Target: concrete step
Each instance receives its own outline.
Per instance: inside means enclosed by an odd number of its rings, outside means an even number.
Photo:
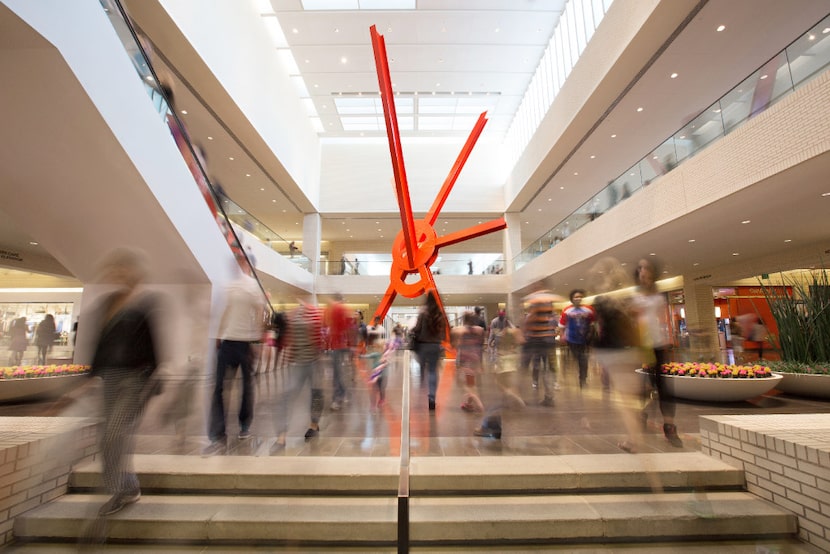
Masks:
[[[690,492],[569,495],[416,497],[410,500],[410,538],[414,545],[527,544],[531,543],[564,544],[669,541],[793,538],[797,524],[794,516],[746,492],[716,491],[695,500]],[[157,544],[306,545],[394,546],[397,534],[397,506],[395,497],[355,497],[146,495],[137,503],[106,519],[96,519],[97,508],[107,499],[105,495],[71,494],[16,518],[13,532],[18,541],[149,543]]]
[[[632,548],[636,545],[663,541],[677,545],[699,541],[765,541],[770,544],[793,543],[797,524],[794,516],[744,491],[744,473],[718,460],[694,451],[673,454],[463,457],[418,457],[411,460],[410,541],[421,549],[442,548],[461,551],[512,548],[518,545],[569,545],[568,550],[606,543]],[[224,546],[233,550],[258,546],[276,551],[280,548],[370,548],[372,552],[394,548],[398,537],[398,462],[397,458],[292,457],[136,455],[133,462],[142,485],[143,499],[111,517],[97,518],[97,510],[108,498],[100,492],[100,466],[95,462],[76,467],[70,477],[70,494],[15,518],[14,533],[19,544],[49,542],[53,544],[101,543],[137,546],[149,543],[167,548]]]
[[[745,484],[743,472],[697,451],[666,454],[627,454],[597,455],[466,457],[420,457],[412,459],[410,469],[412,495],[482,494],[604,492],[651,490],[656,484],[667,490],[742,490]],[[230,456],[202,457],[167,455],[135,455],[134,464],[144,492],[174,492],[192,494],[253,494],[396,495],[398,488],[398,460],[394,458],[336,457],[260,457]],[[72,491],[91,492],[101,487],[99,463],[89,463],[75,468],[69,482]]]
[[[755,540],[704,541],[686,541],[666,543],[635,543],[621,544],[599,543],[587,545],[528,545],[514,546],[501,544],[497,546],[476,545],[470,546],[431,546],[410,548],[410,553],[435,554],[447,554],[493,552],[501,554],[535,554],[554,550],[571,554],[603,554],[614,553],[639,554],[825,554],[821,550],[794,539],[759,539]],[[221,553],[256,552],[304,554],[319,554],[320,546],[235,546],[231,549],[225,546],[193,545],[165,545],[163,552],[169,554]],[[36,542],[9,546],[3,550],[4,554],[77,554],[80,545]],[[106,552],[123,552],[132,554],[159,553],[158,545],[117,545],[107,544]],[[367,549],[363,547],[343,547],[327,546],[324,551],[328,554],[365,554]],[[372,554],[398,553],[397,546],[386,547],[376,546],[371,549]]]

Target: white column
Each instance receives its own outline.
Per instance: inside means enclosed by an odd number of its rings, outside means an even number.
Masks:
[[[319,213],[311,213],[305,215],[303,221],[303,231],[302,252],[310,261],[310,273],[315,276],[319,275],[318,267],[320,262],[321,242],[321,218]]]

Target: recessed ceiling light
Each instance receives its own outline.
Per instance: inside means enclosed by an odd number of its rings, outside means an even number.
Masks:
[[[679,136],[679,139],[685,139],[686,137],[686,135],[683,135]]]
[[[537,211],[541,212],[543,210],[540,208],[539,207]]]
[[[740,222],[743,224],[747,224],[751,222],[751,220],[744,220]]]
[[[578,172],[574,172],[574,176],[578,176],[580,174]]]
[[[564,190],[566,188],[564,186],[560,186],[560,190]]]
[[[830,192],[829,192],[822,193],[821,197],[830,197]]]
[[[35,246],[39,245],[39,243],[35,241],[30,241],[29,244],[33,246]]]
[[[548,198],[549,203],[551,200],[552,202],[552,198]]]
[[[499,29],[498,27],[494,29],[495,34],[496,33],[499,33],[500,31],[500,27]]]
[[[261,187],[260,190],[260,191],[264,191],[265,189]]]
[[[348,59],[344,56],[340,58],[340,61],[342,64],[346,64],[348,61]]]
[[[230,157],[228,158],[230,161],[234,161],[234,157]]]
[[[678,73],[672,73],[670,76],[671,79],[674,79],[678,77]]]
[[[717,32],[721,32],[725,30],[726,29],[725,25],[719,25],[716,30]]]
[[[822,30],[822,34],[825,34],[830,33],[830,27],[827,27]]]
[[[272,199],[272,203],[276,203],[276,199]]]
[[[310,61],[309,59],[305,59],[305,63],[307,64],[311,62]]]
[[[636,111],[638,112],[642,112],[643,110],[643,108],[642,107],[638,107]]]
[[[611,137],[612,138],[616,138],[617,136],[616,134],[612,134]]]
[[[761,80],[768,78],[768,76],[769,75],[765,74],[759,77],[761,78],[759,79],[763,79]]]
[[[692,265],[695,266],[701,265],[697,262],[696,262]]]
[[[186,115],[188,114],[187,110],[181,110],[181,114]]]
[[[339,28],[334,28],[334,32],[337,33],[339,33],[340,29],[339,31]]]
[[[784,242],[787,243],[792,242],[792,240],[790,239],[785,239]]]
[[[591,159],[595,159],[596,157],[595,155],[591,155],[590,158]]]
[[[252,175],[248,173],[245,174],[246,177],[250,177]]]
[[[656,253],[652,252],[651,251],[650,256],[656,256]]]
[[[814,34],[811,34],[807,36],[809,41],[814,41],[816,37],[815,36]]]
[[[213,137],[212,136],[208,136],[207,139],[209,140],[213,140]]]
[[[696,242],[696,239],[689,239],[688,241],[689,243],[693,243]]]
[[[292,28],[292,33],[294,34],[298,34],[299,32],[300,31],[296,28]]]
[[[734,256],[738,256],[741,255],[737,252],[733,252],[732,255]]]

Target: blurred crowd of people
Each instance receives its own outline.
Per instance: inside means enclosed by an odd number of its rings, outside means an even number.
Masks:
[[[374,412],[384,409],[390,370],[396,367],[396,352],[407,346],[418,365],[429,412],[436,411],[443,359],[451,353],[462,399],[459,411],[481,415],[474,435],[500,440],[506,412],[525,409],[527,402],[518,385],[518,374],[529,374],[534,396],[542,407],[554,408],[561,372],[574,372],[580,391],[593,384],[617,406],[628,437],[617,445],[625,452],[637,452],[642,434],[648,430],[653,405],[659,407],[663,434],[674,447],[683,447],[674,419],[676,405],[658,370],[671,354],[665,295],[656,291],[655,280],[660,271],[653,259],[641,259],[631,277],[616,260],[606,259],[590,273],[592,301],[586,302],[586,290],[574,288],[566,299],[550,292],[541,283],[515,307],[516,318],[502,309],[488,322],[482,307],[463,313],[455,326],[449,323],[438,293],[430,289],[411,329],[374,318],[367,326],[362,312],[351,309],[338,294],[324,307],[299,299],[296,307],[287,312],[272,312],[255,279],[235,263],[236,277],[227,284],[215,345],[216,351],[206,430],[210,442],[202,454],[217,455],[228,451],[229,394],[226,388],[239,370],[241,388],[237,414],[239,441],[249,440],[255,411],[256,373],[278,372],[281,377],[273,413],[276,438],[271,448],[272,454],[286,447],[292,415],[309,413],[303,440],[310,441],[320,434],[326,391],[330,391],[329,413],[341,410],[361,383],[367,392]],[[99,513],[105,517],[140,499],[140,487],[129,463],[133,432],[149,399],[159,392],[160,380],[153,377],[161,363],[158,312],[164,300],[140,288],[147,270],[141,253],[119,248],[102,263],[100,282],[114,287],[83,315],[93,344],[92,374],[103,380],[103,420],[101,439],[105,483],[112,496]],[[600,376],[597,383],[589,382],[590,375]],[[598,370],[589,372],[592,362]],[[626,296],[620,290],[634,291]]]

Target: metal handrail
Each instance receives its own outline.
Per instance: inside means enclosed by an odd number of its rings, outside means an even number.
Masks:
[[[411,350],[404,350],[404,369],[402,377],[401,441],[400,452],[400,465],[397,501],[398,511],[397,534],[398,553],[404,554],[409,552],[409,508],[410,486],[410,375]]]

